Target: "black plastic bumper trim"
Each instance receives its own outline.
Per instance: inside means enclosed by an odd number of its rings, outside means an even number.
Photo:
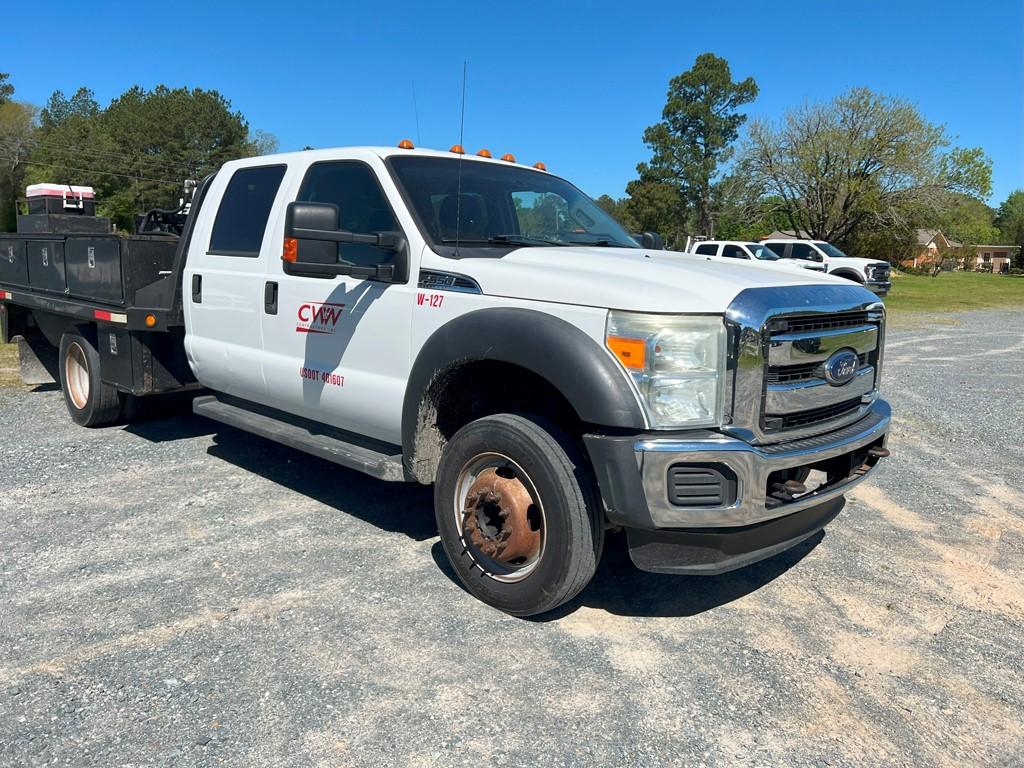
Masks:
[[[636,566],[641,570],[660,573],[699,575],[715,575],[738,569],[780,553],[798,544],[823,528],[837,516],[844,506],[846,500],[839,498],[778,519],[738,528],[716,528],[660,530],[626,529],[630,556]]]

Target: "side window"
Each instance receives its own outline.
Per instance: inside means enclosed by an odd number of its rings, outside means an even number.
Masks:
[[[791,258],[812,261],[822,261],[821,257],[813,247],[806,243],[792,243]]]
[[[785,243],[764,243],[768,248],[781,258],[785,256]]]
[[[745,259],[749,257],[740,246],[732,244],[723,245],[722,257]]]
[[[320,162],[310,167],[303,181],[297,200],[304,202],[331,203],[339,207],[339,229],[361,234],[396,231],[398,226],[374,172],[364,163],[357,161]],[[393,257],[393,252],[373,245],[347,243],[338,245],[338,262],[359,266],[372,266],[389,262]]]
[[[236,170],[229,181],[217,212],[210,240],[209,251],[213,254],[256,258],[259,254],[270,212],[286,169],[283,165],[242,168]]]
[[[704,243],[697,246],[695,253],[702,255],[716,255],[718,247],[716,244],[708,244]]]

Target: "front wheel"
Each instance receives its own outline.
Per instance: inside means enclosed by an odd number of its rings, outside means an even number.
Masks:
[[[593,475],[582,449],[556,428],[525,416],[501,414],[476,420],[459,430],[449,441],[442,456],[435,485],[435,513],[443,547],[459,579],[473,595],[488,604],[513,615],[527,616],[548,612],[576,596],[593,577],[604,545],[603,518]]]

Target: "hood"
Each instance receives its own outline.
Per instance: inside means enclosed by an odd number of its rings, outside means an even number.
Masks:
[[[710,259],[706,256],[669,251],[617,248],[583,247],[531,247],[512,251],[500,258],[464,258],[454,263],[446,259],[438,268],[457,271],[475,279],[485,294],[512,298],[643,312],[680,313],[722,313],[741,290],[746,288],[822,284],[847,284],[845,280],[804,269],[781,269],[775,266],[731,259]]]
[[[856,269],[862,269],[869,265],[885,265],[888,263],[877,259],[871,259],[855,257],[832,257],[830,261],[830,265],[835,267],[842,266],[852,267]]]

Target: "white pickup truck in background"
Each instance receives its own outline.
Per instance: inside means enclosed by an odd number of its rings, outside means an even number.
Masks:
[[[885,296],[891,288],[891,267],[887,262],[876,260],[850,257],[834,245],[823,241],[797,239],[765,239],[760,242],[776,253],[780,258],[804,260],[809,263],[824,264],[828,274],[848,279],[863,285],[877,295]]]
[[[774,269],[644,248],[575,186],[543,169],[502,160],[417,149],[406,141],[398,148],[357,147],[233,160],[199,185],[188,215],[152,211],[139,235],[81,234],[40,219],[30,233],[0,236],[0,316],[3,340],[19,339],[24,359],[42,361],[60,381],[69,413],[80,425],[101,426],[132,418],[136,398],[200,387],[195,412],[384,480],[433,484],[436,521],[445,551],[464,586],[483,601],[515,615],[547,612],[575,596],[594,575],[608,529],[625,529],[631,557],[638,568],[665,573],[716,574],[769,557],[809,537],[840,513],[846,492],[883,459],[891,411],[879,394],[885,324],[884,306],[865,288],[806,270]]]
[[[784,258],[762,243],[747,241],[717,240],[695,241],[691,246],[689,252],[694,254],[727,259],[741,259],[769,265],[791,268],[800,268],[823,273],[827,271],[826,264],[808,260],[793,258]]]

